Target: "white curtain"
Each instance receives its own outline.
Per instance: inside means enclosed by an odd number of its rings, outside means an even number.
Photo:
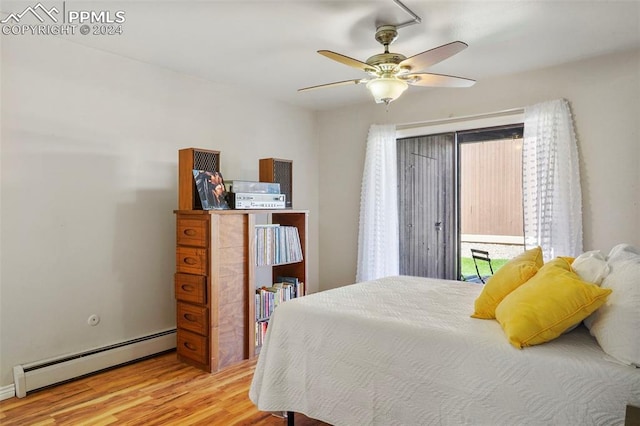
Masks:
[[[387,276],[398,275],[399,271],[399,241],[398,216],[396,130],[394,125],[372,125],[369,130],[361,192],[357,269],[356,282],[371,280]]]
[[[544,258],[548,260],[558,256],[577,256],[582,253],[582,204],[577,146],[572,117],[568,102],[563,99],[541,103],[525,108],[524,140],[523,145],[523,195],[525,243],[527,248],[542,246]]]

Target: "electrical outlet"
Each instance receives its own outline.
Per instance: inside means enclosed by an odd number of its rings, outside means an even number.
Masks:
[[[88,318],[87,323],[92,326],[94,326],[98,325],[100,321],[100,317],[98,315],[94,314]]]

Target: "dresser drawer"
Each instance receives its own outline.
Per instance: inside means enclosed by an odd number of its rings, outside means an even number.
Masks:
[[[180,302],[177,302],[177,327],[191,331],[202,335],[206,335],[209,327],[208,314],[207,316],[208,310],[206,307],[198,306]]]
[[[206,277],[201,275],[184,274],[176,273],[174,277],[175,279],[175,296],[177,300],[179,300],[203,305],[207,303],[206,286]]]
[[[178,217],[176,231],[177,229],[177,245],[183,245],[201,247],[208,247],[209,237],[209,222],[204,219],[201,220]]]
[[[208,265],[208,250],[189,247],[177,247],[176,252],[176,269],[178,273],[184,273],[200,275],[207,275]]]
[[[181,329],[177,329],[177,352],[179,356],[185,357],[202,364],[208,364],[208,340],[206,337]]]

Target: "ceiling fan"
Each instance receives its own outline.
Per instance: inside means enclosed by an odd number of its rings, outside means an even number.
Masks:
[[[448,58],[465,49],[469,45],[460,41],[455,41],[417,54],[408,58],[401,54],[389,52],[389,46],[398,36],[397,27],[393,25],[383,25],[377,28],[374,38],[384,46],[384,53],[376,54],[363,62],[341,54],[327,50],[321,50],[317,52],[328,58],[349,66],[365,71],[370,76],[365,78],[342,81],[303,88],[297,91],[306,91],[329,87],[356,84],[365,84],[373,96],[376,102],[388,104],[398,98],[410,85],[417,86],[442,87],[471,87],[476,80],[453,76],[422,72],[427,68]]]

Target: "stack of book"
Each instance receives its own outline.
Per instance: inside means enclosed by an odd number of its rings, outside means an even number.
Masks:
[[[277,224],[270,224],[268,225],[256,225],[256,264],[259,266],[274,265],[299,262],[303,260],[301,245],[297,227],[287,226],[281,226]]]
[[[258,347],[262,346],[266,335],[268,324],[268,322],[264,321],[262,322],[256,322],[255,339],[255,343],[256,347]]]
[[[256,333],[256,346],[261,346],[268,326],[268,321],[273,312],[278,306],[286,301],[304,295],[304,283],[293,277],[276,277],[276,283],[269,287],[265,286],[256,290],[255,299]]]

